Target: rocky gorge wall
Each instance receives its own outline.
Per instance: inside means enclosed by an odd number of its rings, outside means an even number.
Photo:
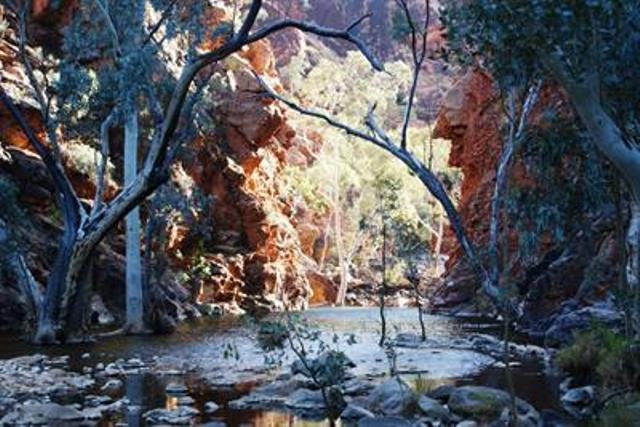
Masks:
[[[309,217],[300,201],[290,199],[284,192],[281,172],[288,162],[309,163],[314,151],[321,147],[321,139],[309,140],[301,137],[288,125],[285,111],[258,93],[252,72],[263,74],[277,83],[274,54],[268,42],[260,42],[234,56],[227,74],[231,89],[211,114],[216,117],[218,126],[215,132],[200,138],[188,145],[188,153],[174,171],[174,176],[187,175],[197,191],[212,199],[211,211],[205,213],[215,226],[207,231],[207,247],[200,247],[188,225],[174,224],[168,231],[167,251],[172,269],[190,272],[196,262],[207,264],[209,274],[196,281],[178,281],[176,275],[164,275],[161,285],[174,317],[181,318],[199,315],[190,303],[212,304],[216,310],[255,311],[306,307],[309,301],[322,302],[333,294],[332,283],[320,274],[312,257],[313,243],[319,234],[317,219]],[[12,232],[38,282],[44,286],[61,231],[53,196],[54,189],[46,170],[6,111],[0,107],[0,175],[17,187],[18,206],[25,218]],[[94,281],[96,293],[96,320],[104,305],[119,320],[124,304],[124,244],[122,227],[117,227],[99,248],[94,269]],[[7,30],[0,43],[0,84],[20,105],[32,126],[42,135],[43,131],[18,54],[14,34]],[[39,40],[60,40],[61,23],[68,21],[74,2],[50,3],[43,0],[34,3],[36,26],[32,31]],[[24,313],[20,306],[20,297],[9,277],[5,277],[0,286],[0,329],[12,326]],[[79,196],[89,204],[95,190],[89,175],[63,156],[65,167]],[[117,182],[110,182],[107,196],[113,196],[119,189]],[[121,149],[119,138],[113,138],[111,152],[119,153]],[[115,157],[116,170],[121,167]]]
[[[518,233],[514,228],[509,229],[510,266],[524,314],[521,327],[553,340],[554,327],[563,322],[572,326],[583,325],[591,315],[607,318],[612,316],[611,291],[619,284],[620,266],[620,247],[616,239],[615,228],[616,218],[611,206],[587,218],[584,211],[569,212],[577,221],[584,221],[585,226],[561,242],[547,235],[539,236],[541,248],[534,262],[518,259]],[[493,83],[491,76],[479,69],[471,69],[461,76],[445,98],[436,123],[435,137],[449,139],[452,143],[450,165],[460,168],[464,176],[458,208],[468,235],[481,250],[488,242],[492,195],[494,190],[497,162],[502,150],[502,134],[503,112],[500,95]],[[434,294],[433,307],[439,310],[475,310],[481,300],[478,280],[464,259],[463,254],[453,235],[449,233],[444,250],[450,255],[446,276]],[[511,185],[523,188],[529,192],[566,191],[561,188],[542,188],[537,184],[520,159],[516,159],[510,179]],[[544,108],[554,107],[556,111],[567,111],[562,94],[555,88],[545,88],[541,94],[540,107],[534,112],[530,126],[537,126]],[[570,168],[560,173],[566,176],[572,173]]]

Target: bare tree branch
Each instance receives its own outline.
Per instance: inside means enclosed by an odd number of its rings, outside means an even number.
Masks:
[[[258,15],[262,7],[262,0],[252,0],[252,5],[251,3],[250,9],[236,37],[239,40],[245,39],[249,34],[255,23]]]
[[[24,1],[18,15],[19,16],[18,23],[18,44],[21,60],[25,70],[26,75],[37,102],[48,139],[53,149],[53,154],[59,162],[61,158],[60,148],[57,139],[56,129],[51,119],[50,112],[51,99],[45,96],[45,91],[44,91],[35,75],[34,69],[27,51],[27,15],[32,1]]]
[[[411,117],[423,64],[426,57],[428,37],[428,29],[430,22],[430,1],[426,0],[426,11],[424,28],[420,33],[420,43],[418,40],[418,31],[413,19],[409,8],[405,0],[395,0],[401,7],[410,26],[412,39],[411,46],[413,61],[413,75],[411,87],[405,111],[400,144],[402,148],[406,148],[408,140],[408,129],[411,121]]]
[[[348,135],[354,136],[372,143],[379,147],[387,149],[388,143],[375,135],[371,135],[347,125],[328,115],[319,111],[308,109],[301,106],[295,102],[288,99],[278,94],[259,76],[256,73],[255,75],[259,83],[268,95],[268,96],[281,102],[293,110],[304,115],[317,118],[338,129],[343,131]]]
[[[49,149],[40,141],[22,113],[8,96],[4,90],[0,87],[0,100],[5,106],[24,134],[32,147],[41,158],[50,173],[58,191],[56,194],[61,200],[64,220],[74,224],[79,224],[82,214],[84,210],[73,188],[66,175],[62,166]]]
[[[108,8],[108,3],[104,0],[94,0],[96,5],[103,15],[110,31],[114,48],[114,54],[116,57],[120,56],[121,52],[119,37],[117,30],[111,17]]]
[[[101,146],[100,153],[101,158],[97,168],[96,179],[96,189],[94,201],[90,215],[90,218],[93,218],[102,206],[104,201],[104,194],[107,177],[107,168],[109,156],[109,148],[110,140],[109,135],[110,131],[113,126],[118,114],[118,110],[114,108],[107,118],[101,123],[100,142]]]
[[[509,130],[508,137],[499,160],[496,175],[496,182],[491,202],[490,236],[489,241],[489,266],[491,277],[494,283],[499,283],[498,242],[498,237],[500,226],[500,215],[503,195],[506,189],[508,178],[508,169],[516,150],[524,135],[524,132],[529,116],[537,101],[542,84],[541,81],[537,81],[527,90],[525,99],[521,109],[519,117],[516,117],[517,113],[516,102],[516,95],[513,91],[507,95],[507,99],[509,123]]]
[[[382,63],[378,61],[361,39],[354,34],[354,30],[370,15],[365,15],[354,22],[344,30],[340,30],[319,26],[311,23],[300,21],[287,19],[278,21],[270,24],[252,34],[247,34],[243,38],[236,36],[226,45],[215,51],[207,53],[198,57],[198,60],[203,60],[208,63],[218,60],[221,52],[229,51],[234,52],[245,45],[251,44],[268,37],[275,33],[285,29],[292,28],[322,37],[340,39],[354,44],[362,53],[376,70],[380,71],[384,70]]]
[[[504,313],[508,313],[510,319],[519,318],[517,309],[500,290],[481,261],[473,245],[467,236],[458,213],[453,203],[443,185],[436,175],[415,157],[412,153],[400,145],[385,141],[379,137],[382,132],[371,118],[373,114],[370,108],[369,116],[365,121],[373,132],[372,136],[343,123],[324,113],[308,109],[278,94],[266,84],[262,78],[256,76],[258,81],[268,96],[281,102],[293,110],[304,115],[320,119],[332,126],[343,131],[348,134],[369,142],[383,149],[407,166],[409,170],[417,176],[432,195],[441,205],[448,217],[452,228],[469,262],[479,276],[484,293],[488,296],[498,310]]]
[[[168,19],[172,12],[174,7],[178,0],[172,0],[163,11],[159,20],[153,26],[150,30],[148,34],[142,44],[143,47],[147,45],[151,40],[154,40],[155,35],[159,30],[164,22]]]

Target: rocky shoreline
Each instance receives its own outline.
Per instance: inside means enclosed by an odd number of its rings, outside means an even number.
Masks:
[[[95,425],[107,421],[121,426],[133,413],[145,420],[148,425],[195,425],[201,422],[216,420],[216,412],[225,406],[233,410],[274,411],[290,412],[305,419],[324,419],[325,409],[320,390],[302,373],[285,369],[281,372],[264,369],[244,370],[243,375],[227,376],[203,372],[190,363],[162,357],[119,359],[109,363],[97,362],[93,355],[86,353],[73,362],[69,356],[52,357],[38,354],[0,361],[0,425]],[[417,392],[414,385],[401,377],[389,378],[378,371],[361,375],[350,374],[341,386],[345,392],[345,407],[340,417],[349,425],[368,426],[399,425],[454,425],[471,420],[482,421],[490,417],[501,420],[508,395],[503,391],[484,387],[464,386],[460,387],[442,386],[424,393]],[[142,408],[139,395],[131,391],[132,380],[146,375],[163,379],[166,402],[162,407]],[[250,392],[230,402],[197,401],[190,394],[199,387],[237,387],[253,379]],[[454,349],[479,351],[488,356],[499,356],[502,343],[491,336],[476,335],[450,344]],[[401,334],[393,342],[398,348],[433,349],[434,342],[422,342],[413,334]],[[531,405],[519,400],[519,415],[533,426],[540,420],[540,415]],[[545,351],[537,347],[513,345],[512,349],[518,357],[544,357]],[[487,407],[478,403],[488,399],[493,403]]]
[[[295,358],[287,357],[282,365],[267,365],[247,329],[226,325],[222,335],[207,335],[206,330],[189,331],[196,335],[170,338],[178,350],[156,351],[169,346],[150,337],[144,352],[137,353],[136,348],[113,352],[128,341],[115,341],[102,347],[97,346],[84,353],[69,348],[69,355],[59,355],[63,349],[45,349],[58,355],[34,354],[0,361],[0,425],[124,426],[134,422],[149,425],[203,425],[220,427],[245,414],[282,416],[278,422],[285,423],[294,420],[325,420],[327,412],[323,391],[305,372]],[[434,317],[428,337],[424,342],[414,331],[400,330],[387,344],[396,354],[393,376],[384,354],[365,331],[358,332],[361,348],[351,349],[349,368],[338,384],[342,397],[338,414],[343,426],[373,427],[390,426],[503,426],[510,420],[511,399],[502,380],[505,374],[504,342],[490,334],[479,331],[442,332],[437,324],[448,320]],[[582,426],[580,419],[590,417],[603,400],[602,391],[592,386],[576,387],[570,379],[563,379],[553,366],[554,349],[514,342],[509,344],[509,367],[515,374],[539,376],[554,388],[537,391],[557,395],[554,405],[544,404],[519,390],[516,402],[517,416],[522,426]],[[402,311],[406,317],[394,320],[410,319],[414,311]],[[325,332],[337,333],[332,326],[325,325]],[[188,347],[190,340],[195,338],[197,347]],[[321,355],[312,364],[323,364]],[[252,426],[253,418],[241,421]],[[533,370],[525,367],[535,365],[540,367]],[[358,317],[356,322],[369,322]]]

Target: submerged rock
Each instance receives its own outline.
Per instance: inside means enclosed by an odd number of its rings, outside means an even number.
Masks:
[[[195,417],[199,416],[199,411],[194,408],[186,406],[179,406],[172,410],[164,409],[160,408],[151,410],[145,413],[143,417],[149,424],[154,425],[160,424],[179,425],[189,425],[193,423]]]

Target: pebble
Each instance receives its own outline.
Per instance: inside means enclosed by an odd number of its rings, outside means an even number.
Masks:
[[[217,411],[220,407],[219,405],[214,402],[210,401],[206,402],[204,407],[207,414],[211,414]]]
[[[188,394],[188,389],[184,384],[175,382],[171,382],[166,386],[165,390],[167,394],[176,395]]]

